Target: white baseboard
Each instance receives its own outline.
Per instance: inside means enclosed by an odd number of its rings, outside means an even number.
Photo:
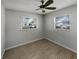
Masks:
[[[4,49],[7,50],[18,47],[26,44],[34,42],[42,39],[43,38],[39,38],[39,39],[32,40],[28,42],[18,44],[18,45],[6,48]]]
[[[66,46],[62,44],[55,41],[48,38],[44,38],[45,40],[46,39],[50,41],[63,47],[67,49],[76,53],[78,52],[74,50],[73,49]],[[40,39],[32,40],[28,42],[22,43],[15,46],[9,47],[4,50],[7,50],[18,47],[26,44],[31,43],[37,41],[41,39],[43,39],[43,38],[40,38]]]
[[[5,52],[5,48],[4,50],[1,54],[1,59],[3,59],[4,54]]]
[[[48,40],[52,42],[65,48],[75,53],[77,53],[77,51],[64,45],[55,41],[48,38],[45,38]]]

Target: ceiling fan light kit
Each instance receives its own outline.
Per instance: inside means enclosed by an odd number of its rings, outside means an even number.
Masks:
[[[52,0],[48,0],[44,5],[44,2],[46,1],[42,0],[41,1],[42,6],[41,4],[38,9],[35,10],[40,10],[41,9],[43,13],[45,13],[45,9],[51,10],[55,10],[57,8],[55,7],[46,7],[52,4],[53,3],[55,2]]]

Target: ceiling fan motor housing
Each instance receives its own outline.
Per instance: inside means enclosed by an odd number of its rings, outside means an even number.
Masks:
[[[43,13],[45,13],[45,10],[42,10]]]

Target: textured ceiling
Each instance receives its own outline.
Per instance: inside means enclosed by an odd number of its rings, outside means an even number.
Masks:
[[[40,7],[37,7],[41,5],[40,0],[2,0],[6,8],[11,9],[25,11],[35,13],[42,14],[42,11],[40,10],[36,11],[35,9],[38,9]],[[53,6],[57,8],[56,10],[64,8],[77,3],[77,1],[75,0],[54,0],[54,3],[48,6],[54,7]],[[53,10],[46,10],[46,13],[53,12]],[[46,1],[48,0],[44,0]]]

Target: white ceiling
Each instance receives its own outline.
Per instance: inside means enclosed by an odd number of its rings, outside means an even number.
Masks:
[[[37,7],[41,5],[40,0],[3,0],[5,7],[9,9],[19,10],[24,11],[35,13],[42,14],[42,11],[40,10],[36,11],[35,9],[38,9],[40,7]],[[53,6],[57,8],[56,10],[64,8],[77,3],[77,1],[75,0],[54,0],[54,3],[49,6],[53,7]],[[46,13],[52,12],[52,10],[46,10]],[[44,0],[46,1],[48,0]]]

